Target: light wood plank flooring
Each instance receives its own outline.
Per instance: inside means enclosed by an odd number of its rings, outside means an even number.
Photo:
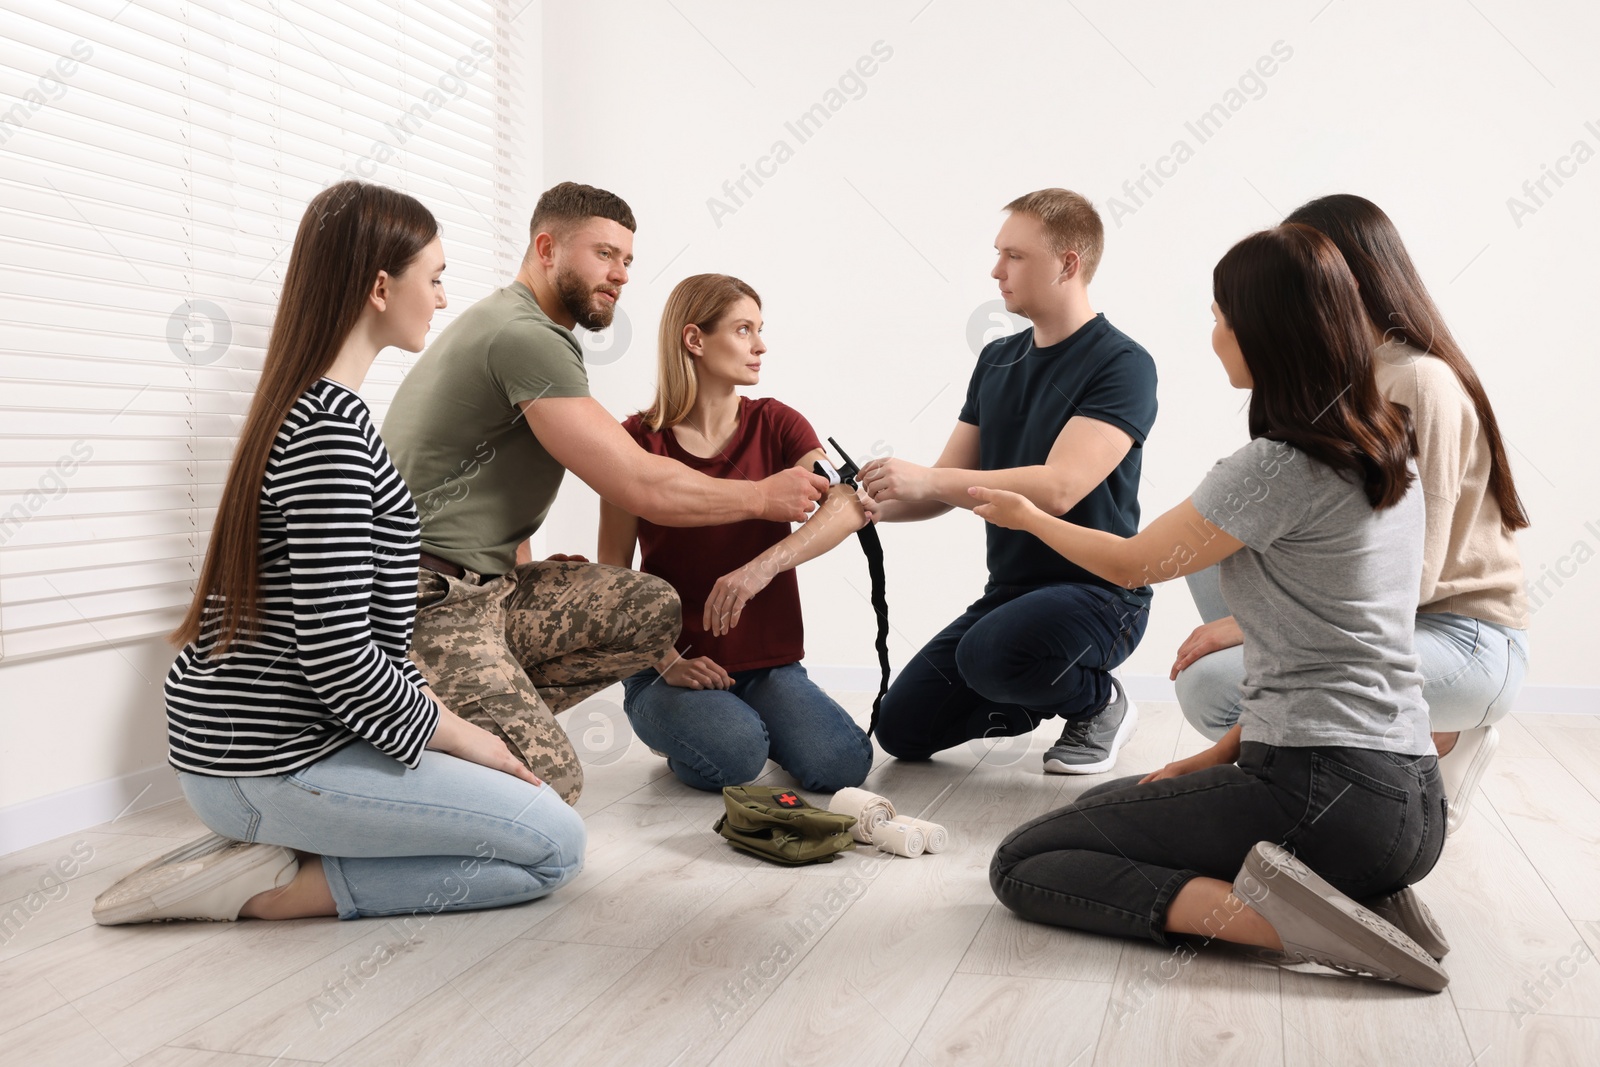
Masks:
[[[950,851],[909,861],[859,850],[825,866],[778,869],[732,851],[710,829],[721,798],[683,788],[643,746],[613,732],[623,721],[615,689],[562,716],[589,756],[583,811],[591,841],[584,874],[550,898],[521,908],[437,916],[415,937],[382,920],[96,927],[89,917],[93,897],[127,871],[205,830],[180,801],[0,858],[0,1017],[0,1065],[290,1067],[299,1064],[663,1065],[1095,1065],[1597,1064],[1600,1053],[1600,717],[1518,715],[1502,725],[1503,744],[1472,813],[1421,890],[1451,937],[1450,989],[1435,997],[1334,975],[1281,971],[1218,948],[1188,959],[1146,943],[1123,942],[1024,924],[994,902],[985,877],[991,851],[1008,830],[1102,780],[1042,776],[1039,757],[1057,731],[947,753],[929,765],[902,765],[881,756],[867,786],[950,828]],[[1172,704],[1148,704],[1119,769],[1128,774],[1204,747]],[[78,867],[64,887],[41,881],[62,856]],[[844,693],[840,698],[864,721],[868,698]],[[369,962],[384,945],[392,958],[373,973]],[[792,784],[770,764],[767,782]]]

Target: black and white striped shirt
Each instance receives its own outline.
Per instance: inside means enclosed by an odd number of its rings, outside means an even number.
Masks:
[[[414,768],[437,725],[438,706],[422,692],[423,678],[407,656],[416,608],[419,526],[414,504],[358,394],[324,377],[297,400],[277,435],[267,463],[260,500],[260,585],[257,631],[215,655],[216,621],[178,655],[166,679],[170,763],[182,771],[213,776],[270,776],[301,768],[359,738]]]

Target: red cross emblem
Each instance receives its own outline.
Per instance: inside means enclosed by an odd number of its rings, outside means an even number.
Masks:
[[[779,795],[775,798],[777,803],[781,806],[788,808],[798,807],[801,802],[797,796],[791,792],[786,792]]]

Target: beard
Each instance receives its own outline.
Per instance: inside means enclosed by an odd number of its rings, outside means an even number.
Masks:
[[[554,280],[557,295],[567,313],[574,318],[578,326],[590,331],[600,331],[610,326],[614,316],[615,304],[602,299],[595,295],[601,291],[618,292],[606,287],[590,287],[580,279],[575,271],[568,269],[558,273]]]

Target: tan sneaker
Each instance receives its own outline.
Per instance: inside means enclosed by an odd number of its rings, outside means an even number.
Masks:
[[[1442,959],[1451,949],[1440,925],[1413,887],[1407,887],[1391,894],[1363,901],[1364,906],[1400,929],[1420,945],[1436,960]]]
[[[287,885],[298,873],[298,860],[293,850],[281,846],[246,843],[211,834],[164,855],[119,880],[96,899],[92,913],[97,924],[110,925],[172,920],[236,921],[244,904],[257,894]]]
[[[1283,964],[1312,962],[1351,974],[1388,980],[1429,992],[1443,991],[1450,977],[1426,951],[1400,929],[1334,888],[1284,848],[1263,840],[1251,850],[1234,882],[1234,894],[1247,903],[1272,926],[1284,945]]]

